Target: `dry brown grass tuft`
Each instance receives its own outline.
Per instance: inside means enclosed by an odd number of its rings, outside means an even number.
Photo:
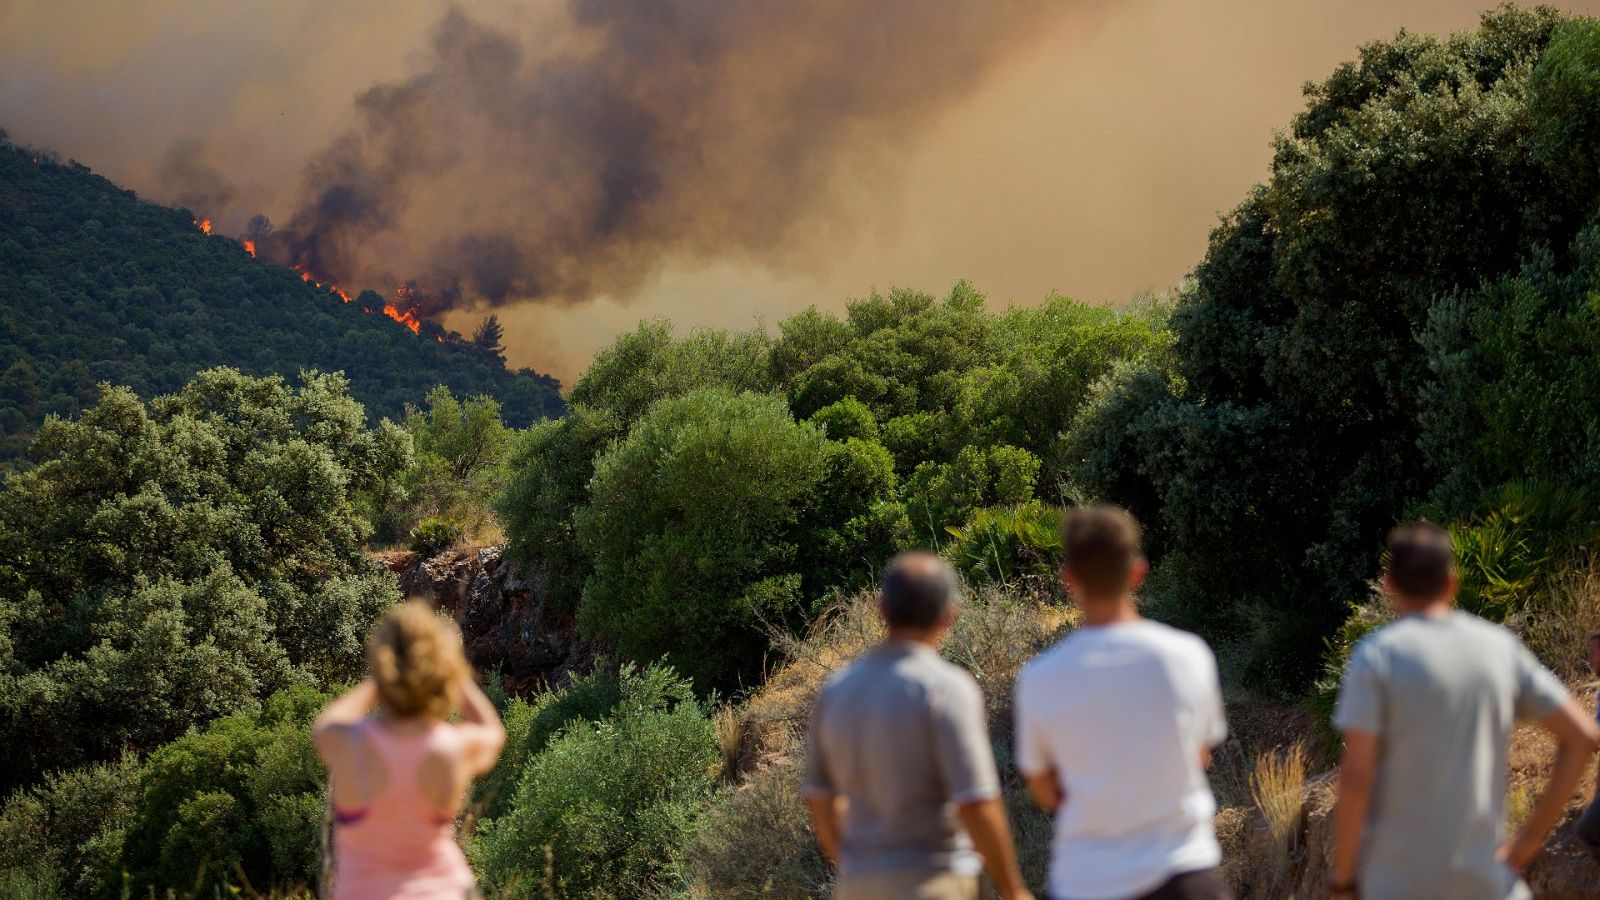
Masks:
[[[1558,580],[1551,590],[1509,623],[1538,657],[1568,684],[1586,682],[1593,678],[1586,665],[1587,636],[1600,630],[1600,554],[1591,554],[1583,563],[1574,567]]]
[[[1262,754],[1257,760],[1250,779],[1250,791],[1253,803],[1266,822],[1278,857],[1283,863],[1287,862],[1296,842],[1304,808],[1304,790],[1307,772],[1307,757],[1303,744],[1297,742],[1285,750]]]
[[[743,786],[727,790],[701,822],[685,853],[684,866],[692,898],[768,897],[782,900],[826,896],[832,876],[816,845],[800,790],[801,771],[797,758],[759,769]]]

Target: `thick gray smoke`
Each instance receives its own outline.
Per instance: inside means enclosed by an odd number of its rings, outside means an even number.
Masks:
[[[223,172],[205,161],[202,146],[198,140],[186,139],[175,143],[164,156],[156,174],[174,205],[186,207],[198,213],[227,208],[235,197],[236,187]]]
[[[820,227],[884,200],[883,184],[922,130],[1060,17],[1085,6],[1052,0],[651,0],[570,0],[571,29],[559,35],[518,35],[451,10],[437,26],[420,75],[372,88],[358,97],[356,122],[308,165],[304,204],[273,236],[267,255],[350,287],[384,287],[415,278],[428,315],[451,306],[527,299],[569,303],[630,292],[669,258],[743,257],[770,262],[804,254]]]

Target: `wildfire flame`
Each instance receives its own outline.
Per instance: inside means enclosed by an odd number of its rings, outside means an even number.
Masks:
[[[250,240],[243,240],[242,243],[243,248],[252,258],[256,257],[256,253],[255,242]]]
[[[208,218],[203,218],[196,223],[199,228],[204,234],[209,235],[212,233],[212,221]]]
[[[408,285],[396,289],[395,301],[383,307],[383,313],[390,318],[404,325],[414,333],[419,333],[422,321],[411,307],[416,303],[416,289]],[[339,286],[316,281],[310,272],[294,264],[291,268],[299,273],[302,280],[319,288],[325,288],[333,292],[345,303],[353,303],[353,297]],[[254,243],[245,241],[245,247],[254,257]],[[436,340],[442,343],[444,338],[436,336]]]

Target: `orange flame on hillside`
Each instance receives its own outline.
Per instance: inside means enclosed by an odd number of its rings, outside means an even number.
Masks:
[[[414,309],[417,299],[417,290],[414,286],[407,284],[396,289],[395,301],[383,307],[383,313],[390,318],[404,325],[414,333],[419,333],[422,321]],[[353,302],[352,296],[338,285],[323,283],[314,279],[310,272],[298,266],[290,266],[300,274],[302,280],[319,288],[325,288],[333,292],[345,303]],[[245,242],[246,248],[254,257],[254,246],[252,242]],[[436,336],[436,340],[442,343],[444,338]]]
[[[204,234],[209,235],[212,233],[212,221],[208,218],[203,218],[195,223]]]
[[[256,256],[255,242],[250,240],[243,240],[241,243],[245,251],[252,257]]]

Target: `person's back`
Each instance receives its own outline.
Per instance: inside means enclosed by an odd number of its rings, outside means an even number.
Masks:
[[[1051,894],[1074,898],[1131,897],[1149,892],[1177,874],[1208,869],[1221,861],[1211,822],[1216,805],[1200,763],[1202,756],[1226,736],[1213,655],[1198,637],[1146,620],[1078,629],[1025,667],[1017,682],[1018,766],[1024,773],[1052,771],[1066,800],[1056,814],[1052,856]]]
[[[849,799],[842,834],[840,872],[845,876],[875,871],[942,869],[977,876],[982,865],[954,812],[957,804],[998,794],[998,784],[993,775],[965,764],[963,750],[950,744],[972,738],[944,724],[982,706],[981,694],[971,676],[940,658],[932,648],[910,642],[889,641],[868,651],[822,689],[814,709],[817,760],[827,759],[831,788]],[[980,717],[973,738],[985,735]]]
[[[1508,630],[1456,609],[1437,615],[1409,614],[1363,639],[1353,653],[1335,725],[1342,730],[1357,728],[1380,734],[1377,774],[1362,851],[1363,895],[1377,897],[1508,897],[1516,892],[1517,875],[1495,858],[1503,840],[1510,732],[1517,721],[1543,717],[1561,704],[1567,693]]]
[[[330,797],[334,815],[333,885],[323,885],[324,895],[340,900],[447,900],[470,897],[475,888],[472,873],[455,839],[454,822],[471,779],[491,769],[504,742],[504,732],[494,708],[472,680],[457,630],[422,603],[411,602],[396,607],[375,627],[367,649],[373,675],[326,707],[312,727],[316,746],[329,771]],[[450,725],[444,719],[459,706],[462,722]]]
[[[839,900],[978,900],[980,870],[988,869],[1003,900],[1031,900],[1016,863],[986,726],[982,694],[971,676],[940,658],[937,649],[958,611],[958,578],[947,562],[922,552],[898,556],[886,570],[878,605],[889,635],[825,685],[815,702],[807,734],[803,790],[819,845],[839,870],[834,896]]]
[[[1360,640],[1351,654],[1333,721],[1344,738],[1329,891],[1334,899],[1498,900],[1529,895],[1518,874],[1559,819],[1595,745],[1597,731],[1559,683],[1508,630],[1452,608],[1458,583],[1448,532],[1432,523],[1414,523],[1391,533],[1384,585],[1401,618]],[[1504,838],[1509,738],[1517,720],[1537,720],[1555,736],[1558,750],[1548,789],[1533,806],[1515,837]]]
[[[1147,573],[1137,522],[1122,509],[1100,506],[1074,510],[1063,519],[1063,584],[1083,613],[1083,625],[1024,667],[1016,684],[1016,761],[1037,803],[1055,816],[1049,879],[1050,894],[1060,900],[1123,900],[1127,898],[1210,900],[1229,895],[1218,870],[1222,854],[1211,824],[1216,805],[1203,769],[1212,748],[1225,739],[1226,725],[1215,658],[1200,638],[1139,617],[1132,594]]]
[[[359,810],[335,807],[334,850],[338,868],[333,894],[335,900],[399,897],[467,897],[473,888],[472,873],[454,835],[454,820],[466,777],[462,741],[454,726],[440,722],[409,732],[394,731],[375,718],[367,718],[358,726],[359,766],[380,770],[362,773],[379,784]]]

